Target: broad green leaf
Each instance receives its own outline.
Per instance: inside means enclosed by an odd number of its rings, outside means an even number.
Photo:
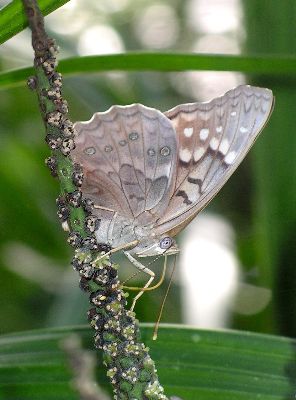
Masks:
[[[248,74],[285,75],[295,75],[296,71],[296,56],[246,56],[212,55],[154,53],[127,53],[125,54],[101,55],[81,57],[77,57],[61,60],[59,64],[59,71],[66,75],[70,75],[86,73],[113,71],[175,71],[198,70],[223,71],[240,71]],[[33,72],[33,68],[23,68],[0,73],[0,89],[22,84]]]
[[[0,33],[0,45],[28,26],[27,19],[24,13],[23,9],[23,5],[21,0],[14,0],[10,3],[4,7],[0,10],[0,24],[1,28]],[[69,1],[70,0],[38,0],[38,3],[43,15],[47,15]]]
[[[161,327],[157,341],[151,340],[153,327],[146,325],[142,327],[143,341],[150,347],[151,355],[156,363],[161,383],[165,388],[166,394],[179,396],[184,400],[252,400],[256,399],[269,400],[292,399],[296,391],[295,376],[295,349],[296,341],[288,338],[234,331],[208,331],[169,325]],[[72,378],[65,354],[61,348],[61,341],[74,332],[82,337],[86,348],[92,349],[90,328],[85,327],[71,328],[19,333],[0,337],[0,398],[6,400],[33,400],[78,399],[69,382]],[[98,383],[107,390],[109,386],[100,360],[98,360],[97,377]]]

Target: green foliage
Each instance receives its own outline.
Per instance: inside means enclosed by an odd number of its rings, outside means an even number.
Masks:
[[[295,9],[295,2],[291,0],[277,4],[269,1],[246,0],[243,5],[245,9],[246,48],[251,55],[238,56],[187,54],[190,49],[185,48],[184,53],[140,53],[128,52],[124,54],[82,57],[76,56],[60,61],[60,69],[66,76],[66,94],[75,120],[88,119],[93,112],[106,109],[114,103],[123,104],[139,102],[164,110],[176,104],[191,101],[190,95],[177,93],[170,75],[155,71],[186,71],[191,70],[240,71],[248,74],[253,83],[272,88],[276,96],[275,110],[271,120],[248,159],[237,172],[211,207],[227,216],[236,227],[238,252],[245,269],[242,274],[247,283],[272,289],[274,302],[262,312],[253,316],[234,314],[232,327],[257,331],[295,336],[296,293],[295,258],[296,189],[295,134],[295,75],[296,69],[295,24],[288,22]],[[67,325],[83,322],[88,300],[79,292],[76,276],[69,269],[70,251],[65,245],[65,237],[57,223],[55,204],[58,187],[43,165],[48,152],[43,139],[44,130],[38,111],[35,94],[29,93],[23,82],[32,72],[31,68],[14,69],[0,72],[0,141],[0,168],[1,194],[0,233],[1,305],[0,324],[2,333],[40,327]],[[242,333],[198,331],[170,327],[161,330],[157,343],[150,342],[151,328],[144,328],[144,339],[157,363],[160,377],[169,394],[178,394],[186,399],[234,399],[249,400],[259,397],[265,400],[291,398],[295,390],[295,342],[288,339]],[[65,356],[58,347],[58,342],[68,331],[57,330],[9,335],[0,339],[1,364],[0,393],[6,399],[15,399],[20,392],[23,399],[77,398],[68,385],[72,374],[66,367]],[[20,0],[15,0],[0,11],[0,43],[5,42],[25,27]],[[144,296],[136,307],[141,320],[154,319],[163,294],[159,291]],[[124,16],[114,13],[114,18],[108,15],[108,21],[122,31],[131,51],[138,47],[127,22],[133,14],[130,8]],[[164,320],[180,322],[179,289],[176,285],[166,307]],[[47,14],[67,1],[39,0],[40,8]],[[118,70],[127,72],[124,84],[117,76],[101,73]],[[61,35],[60,40],[67,55],[74,55],[71,46]],[[90,334],[88,329],[78,329],[90,347]],[[193,32],[187,32],[177,48],[181,50]],[[106,383],[103,371],[98,368],[98,380]],[[175,8],[182,9],[184,2],[174,1]],[[5,57],[1,56],[1,65],[7,65]],[[94,77],[85,74],[102,72]],[[137,9],[142,3],[130,7]],[[29,58],[22,63],[28,66]]]
[[[182,71],[186,70],[233,71],[238,71],[256,75],[260,74],[273,75],[285,74],[294,75],[296,70],[296,57],[252,56],[207,55],[187,54],[138,53],[129,53],[125,54],[101,55],[95,56],[77,57],[61,60],[59,64],[59,70],[64,76],[98,72],[115,71]],[[22,84],[27,80],[27,77],[33,74],[33,68],[24,68],[0,73],[0,89],[7,88]]]
[[[295,340],[279,337],[239,332],[221,332],[205,331],[169,325],[160,329],[158,341],[151,341],[153,327],[145,324],[142,328],[142,337],[150,348],[151,355],[156,362],[160,379],[168,395],[175,395],[187,400],[195,400],[199,398],[206,400],[252,400],[257,397],[266,400],[278,400],[292,398],[295,392]],[[61,399],[74,400],[77,396],[71,387],[71,373],[68,360],[62,345],[63,341],[73,333],[77,333],[83,340],[85,349],[92,349],[91,335],[88,327],[79,328],[33,331],[0,337],[0,393],[5,400],[14,400],[18,398],[25,400],[36,400],[41,398],[45,400]],[[108,392],[109,388],[104,369],[99,359],[96,375],[100,386]]]
[[[5,7],[0,11],[0,24],[1,28],[0,37],[0,44],[3,43],[28,26],[27,20],[24,14],[23,9],[22,2],[18,0],[13,0]],[[39,0],[38,3],[43,14],[43,15],[47,15],[63,5],[70,0]]]
[[[255,245],[257,262],[261,265],[260,283],[273,288],[274,297],[272,306],[257,318],[256,322],[260,330],[271,331],[276,329],[283,334],[290,336],[296,336],[296,326],[294,320],[296,303],[295,280],[295,249],[296,233],[295,229],[296,219],[295,207],[296,201],[296,166],[295,159],[291,154],[296,150],[296,136],[294,132],[295,120],[294,110],[296,101],[296,81],[284,73],[277,79],[263,75],[257,79],[256,83],[273,89],[275,96],[275,111],[270,122],[270,129],[264,143],[260,141],[252,153],[254,162],[253,166],[254,174],[257,178],[254,182],[256,191],[256,197],[254,207]],[[288,55],[293,57],[296,52],[296,44],[290,41],[291,35],[295,35],[295,26],[285,23],[290,13],[296,11],[295,1],[289,0],[285,3],[285,8],[265,0],[259,4],[264,10],[265,19],[259,13],[253,13],[258,6],[258,2],[252,0],[245,3],[246,26],[248,33],[246,44],[247,50],[253,54],[259,54],[263,51],[267,54],[278,54],[279,59]],[[268,31],[268,37],[264,34]]]
[[[61,72],[67,74],[71,74],[118,70],[125,71],[184,71],[193,70],[238,71],[253,74],[295,74],[296,66],[296,57],[281,57],[281,58],[269,56],[243,56],[221,55],[184,54],[152,53],[135,53],[107,55],[72,58],[61,61]]]

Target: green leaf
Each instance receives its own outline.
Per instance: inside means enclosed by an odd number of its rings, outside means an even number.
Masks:
[[[156,363],[161,383],[165,388],[166,394],[179,396],[185,400],[252,400],[256,399],[273,400],[292,399],[295,392],[295,373],[296,369],[295,352],[296,341],[288,338],[234,331],[208,331],[169,325],[161,327],[157,341],[152,341],[153,326],[143,325],[142,334],[145,344],[150,347],[152,357]],[[65,355],[60,345],[61,341],[73,332],[81,336],[86,347],[92,348],[90,328],[80,327],[20,333],[0,337],[0,398],[6,400],[33,400],[78,399],[69,382],[72,378]],[[98,382],[103,388],[108,388],[107,377],[99,359],[97,371]]]
[[[90,73],[108,71],[175,71],[198,70],[223,71],[238,71],[250,74],[283,75],[295,75],[296,71],[296,56],[240,56],[218,55],[179,54],[159,53],[127,53],[125,54],[101,55],[81,57],[77,57],[61,60],[59,64],[59,71],[65,75],[71,75],[85,73]],[[33,68],[23,68],[0,73],[0,88],[6,88],[21,84],[33,73]]]
[[[23,9],[23,5],[21,0],[14,0],[6,6],[0,10],[0,24],[1,28],[0,35],[0,45],[28,26],[27,19],[25,16]],[[47,15],[63,5],[70,0],[38,0],[38,3],[43,15]]]

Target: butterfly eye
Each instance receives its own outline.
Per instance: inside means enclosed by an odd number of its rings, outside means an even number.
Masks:
[[[172,238],[168,237],[164,237],[166,238],[161,239],[160,244],[160,248],[162,249],[166,249],[170,248],[173,242]]]

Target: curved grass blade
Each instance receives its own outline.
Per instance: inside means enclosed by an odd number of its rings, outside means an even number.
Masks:
[[[85,73],[91,73],[111,71],[179,71],[198,70],[221,71],[238,71],[249,74],[281,75],[286,77],[295,75],[296,69],[296,57],[288,56],[244,56],[181,54],[150,53],[128,53],[124,54],[102,55],[78,57],[61,60],[59,64],[59,69],[65,76],[74,75]],[[33,69],[28,67],[4,72],[0,73],[0,89],[11,87],[24,84],[28,76],[33,75]]]

